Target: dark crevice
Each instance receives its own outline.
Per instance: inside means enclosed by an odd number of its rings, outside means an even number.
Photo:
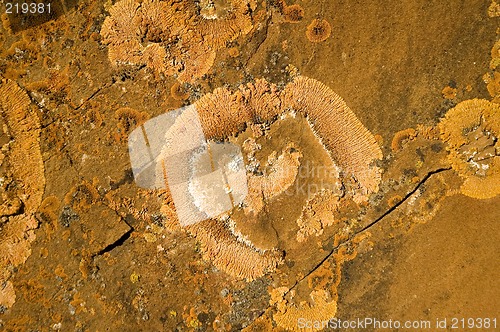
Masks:
[[[105,85],[99,88],[95,91],[85,100],[78,106],[73,110],[78,110],[89,101],[93,98],[100,92],[105,88],[109,86],[108,84]]]
[[[121,246],[130,238],[132,233],[135,229],[115,210],[114,209],[110,209],[115,215],[119,217],[119,219],[129,227],[129,230],[124,233],[115,241],[102,249],[91,255],[91,258],[96,258],[94,257],[99,256],[112,251],[113,250]]]
[[[365,231],[373,226],[395,210],[409,199],[430,177],[435,174],[451,169],[451,166],[446,168],[440,168],[436,170],[429,172],[415,187],[415,188],[405,195],[405,197],[399,202],[390,208],[384,213],[373,221],[354,234],[353,236],[357,235],[360,233]],[[347,241],[351,240],[351,236]]]
[[[134,229],[131,227],[128,231],[124,233],[121,237],[112,243],[108,245],[104,248],[97,252],[92,255],[92,258],[99,256],[111,251],[116,248],[124,244],[130,237]]]

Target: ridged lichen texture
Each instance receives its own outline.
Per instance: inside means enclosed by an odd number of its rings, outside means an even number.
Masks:
[[[186,230],[197,238],[201,243],[207,259],[220,269],[236,277],[252,280],[272,271],[283,262],[282,257],[286,249],[274,244],[255,243],[244,224],[257,225],[250,233],[256,233],[259,226],[267,227],[258,222],[274,202],[297,199],[298,193],[288,189],[297,181],[308,165],[303,160],[305,151],[290,137],[291,141],[283,146],[275,147],[265,161],[255,161],[255,155],[273,140],[261,141],[271,135],[264,127],[274,128],[286,125],[287,120],[303,118],[305,125],[320,148],[324,150],[333,166],[333,189],[314,194],[325,204],[334,211],[341,195],[357,203],[365,202],[377,190],[381,177],[381,170],[375,164],[383,155],[374,137],[350,109],[342,98],[321,82],[302,76],[297,76],[282,89],[262,79],[243,85],[238,89],[219,88],[201,98],[194,104],[206,140],[227,140],[236,142],[240,136],[251,135],[242,145],[242,150],[246,152],[248,194],[241,204],[216,218],[187,226]],[[308,236],[322,234],[322,228],[333,224],[333,214],[324,214],[320,229],[309,229],[314,221],[307,216],[307,210],[318,208],[312,201],[312,196],[296,200],[305,207],[298,223],[301,229],[293,239],[303,241]],[[166,184],[176,180],[166,178]],[[338,190],[345,188],[344,195]],[[168,198],[168,204],[174,209],[171,202]],[[253,157],[255,164],[250,166]]]
[[[15,82],[3,79],[0,83],[0,112],[3,123],[2,134],[7,136],[9,141],[0,148],[0,164],[2,171],[2,183],[0,188],[2,204],[0,208],[1,213],[0,230],[0,250],[2,254],[0,260],[0,305],[8,307],[13,305],[16,297],[13,285],[9,280],[16,267],[24,263],[31,253],[31,244],[35,238],[34,229],[39,225],[34,215],[41,203],[45,184],[43,163],[39,145],[40,135],[40,126],[37,114],[32,110],[29,96]]]
[[[146,66],[157,72],[170,76],[174,76],[181,82],[192,82],[201,77],[209,71],[215,60],[218,50],[241,35],[249,33],[253,26],[252,13],[256,5],[252,0],[233,0],[215,4],[210,1],[203,1],[146,0],[141,2],[134,0],[121,0],[113,5],[109,10],[110,15],[105,20],[101,30],[102,41],[109,49],[108,54],[110,62],[116,66],[121,65]]]
[[[500,105],[489,101],[480,99],[465,100],[449,111],[439,124],[442,139],[447,143],[449,152],[448,159],[453,169],[462,177],[464,181],[461,187],[461,192],[465,195],[475,198],[484,199],[494,197],[500,193],[500,145],[499,141],[500,129]]]

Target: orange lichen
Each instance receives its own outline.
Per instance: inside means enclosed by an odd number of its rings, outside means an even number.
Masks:
[[[3,212],[7,214],[5,222],[0,230],[0,251],[3,255],[0,259],[0,280],[2,295],[8,296],[2,300],[7,307],[13,304],[11,284],[4,284],[9,279],[14,268],[24,263],[31,253],[31,243],[35,238],[34,229],[39,224],[33,216],[41,203],[45,185],[44,168],[39,144],[40,136],[40,125],[37,115],[32,111],[28,95],[13,82],[8,80],[1,80],[0,85],[0,113],[4,121],[10,141],[9,147],[4,158],[8,159],[10,168],[9,181],[13,181],[18,189],[15,194],[17,197],[8,198],[11,202]],[[21,205],[22,209],[16,209],[17,202]],[[9,215],[15,210],[14,215]]]
[[[269,83],[263,79],[259,79],[254,83],[249,83],[245,86],[241,86],[239,90],[232,92],[224,88],[219,88],[199,99],[195,104],[205,136],[209,139],[223,139],[242,131],[246,126],[247,123],[268,121],[273,120],[276,116],[285,110],[282,108],[278,90],[275,85]]]
[[[322,42],[329,38],[331,34],[332,30],[330,23],[324,19],[315,19],[307,26],[306,35],[307,39],[312,42],[317,43]]]
[[[389,198],[388,202],[388,206],[391,208],[395,206],[397,204],[403,200],[403,198],[399,195],[395,195],[390,198]]]
[[[499,17],[500,15],[500,4],[493,0],[488,8],[488,16],[491,18],[495,17]]]
[[[496,41],[491,50],[491,56],[492,60],[494,60],[500,58],[500,39]],[[496,69],[491,67],[490,67],[490,69]]]
[[[467,196],[480,199],[486,199],[494,197],[500,193],[500,176],[497,175],[491,178],[492,179],[484,178],[472,177],[465,180],[463,185],[461,189],[461,193]]]
[[[160,212],[165,218],[164,225],[165,229],[171,232],[178,231],[181,229],[172,201],[170,199],[170,201],[165,200],[161,207]]]
[[[379,134],[375,134],[374,137],[376,141],[379,146],[383,146],[384,140],[383,136]]]
[[[280,287],[275,290],[270,292],[270,304],[274,306],[277,312],[273,314],[273,319],[279,327],[283,328],[290,331],[302,331],[297,324],[299,318],[308,322],[310,326],[304,330],[313,331],[319,331],[324,329],[327,322],[336,315],[338,296],[338,287],[341,281],[342,271],[342,266],[347,262],[355,258],[357,254],[357,248],[364,246],[370,234],[359,234],[346,243],[347,237],[333,254],[308,275],[307,280],[307,287],[311,289],[310,296],[311,301],[303,301],[295,298],[295,289],[289,289],[285,287]],[[340,244],[334,244],[335,247]]]
[[[500,106],[485,100],[474,99],[464,101],[446,113],[445,117],[438,123],[442,138],[448,145],[448,159],[452,168],[465,180],[460,191],[465,195],[476,198],[490,198],[500,194],[500,145],[499,141],[500,133]]]
[[[329,261],[327,261],[319,267],[307,277],[307,280],[309,288],[316,290],[324,289],[327,285],[329,283],[334,279],[334,272],[332,271],[332,267]]]
[[[82,299],[82,296],[80,292],[78,292],[73,295],[73,299],[74,300],[70,301],[70,305],[74,308],[75,308],[75,313],[86,312],[85,303],[84,299]]]
[[[338,207],[340,198],[329,190],[322,190],[314,195],[313,197],[308,200],[303,208],[301,215],[297,221],[300,230],[297,233],[297,241],[302,242],[306,240],[311,235],[321,235],[326,227],[332,225],[335,221],[334,214]]]
[[[190,94],[186,90],[184,86],[179,83],[175,83],[171,86],[170,93],[171,91],[171,96],[176,100],[182,101],[188,99]]]
[[[240,86],[240,91],[245,103],[245,105],[252,117],[253,121],[259,123],[274,120],[279,114],[283,113],[284,109],[280,99],[278,88],[273,84],[269,83],[263,79],[258,79],[253,83],[249,83],[245,86]]]
[[[393,152],[397,152],[401,150],[404,146],[405,142],[413,140],[417,135],[417,131],[413,128],[409,128],[396,132],[392,140],[391,145],[391,149]]]
[[[207,45],[200,41],[198,44],[191,45],[190,49],[184,53],[186,58],[188,55],[190,60],[186,59],[184,68],[177,76],[178,81],[183,82],[192,82],[199,78],[208,73],[210,69],[213,65],[215,61],[216,56],[216,52]]]
[[[176,35],[171,35],[173,29],[168,28],[173,25],[172,15],[168,12],[169,8],[175,9],[165,1],[145,1],[141,3],[134,0],[123,0],[116,3],[109,9],[110,15],[105,20],[101,29],[101,34],[103,43],[108,45],[109,49],[108,55],[109,59],[113,65],[127,64],[132,65],[139,65],[143,64],[151,68],[160,72],[167,72],[167,54],[165,48],[159,45],[158,42],[163,39],[167,40]],[[170,67],[167,74],[172,75],[175,71],[175,67]]]
[[[112,45],[118,45],[132,41],[138,44],[137,38],[139,37],[140,31],[137,24],[140,18],[140,12],[138,11],[140,4],[133,0],[124,0],[117,3],[109,9],[110,15],[104,22],[101,30],[101,34],[104,40],[106,40]]]
[[[294,5],[285,6],[283,9],[283,13],[285,22],[292,23],[296,23],[301,22],[304,16],[304,10],[301,6],[297,4],[292,4]]]
[[[142,124],[149,118],[149,114],[145,112],[141,112],[131,108],[127,107],[117,109],[115,113],[115,117],[118,121],[117,127],[119,128],[122,134],[126,135],[138,126]]]
[[[493,46],[491,50],[491,56],[490,67],[491,71],[483,75],[483,80],[487,85],[487,89],[491,97],[493,97],[492,101],[496,103],[500,103],[500,73],[499,69],[500,63],[500,39],[498,39]],[[499,5],[493,2],[491,7],[495,4],[496,9],[500,8]]]
[[[273,326],[272,322],[270,318],[265,316],[260,317],[254,321],[253,321],[251,325],[244,328],[243,328],[242,332],[256,332],[269,331],[273,331]]]
[[[284,311],[279,311],[273,315],[273,319],[279,327],[283,328],[289,331],[300,331],[297,322],[300,320],[310,323],[312,322],[310,331],[320,331],[327,327],[327,324],[330,319],[334,317],[337,311],[337,302],[331,299],[329,293],[325,290],[313,290],[310,295],[312,305],[305,302],[302,303],[298,306],[286,306]]]
[[[55,268],[54,273],[57,277],[64,279],[65,279],[69,276],[65,273],[64,268],[61,264],[57,264],[59,265]]]
[[[91,108],[91,109],[87,111],[85,115],[87,119],[91,124],[92,126],[99,127],[103,124],[103,120],[104,120],[102,115],[99,111],[99,110],[95,108]]]
[[[435,140],[440,138],[440,134],[439,129],[435,126],[428,126],[420,124],[419,123],[416,127],[416,135],[425,139],[430,140]]]
[[[87,212],[100,198],[100,195],[92,184],[84,180],[82,183],[72,187],[66,195],[64,199],[64,204],[70,206],[77,211]]]
[[[355,258],[357,254],[356,249],[365,243],[370,234],[360,234],[352,238],[351,242],[344,242],[336,251],[307,276],[307,285],[310,290],[309,299],[304,300],[303,295],[297,295],[304,292],[296,288],[303,286],[300,282],[291,289],[287,287],[278,287],[269,291],[270,299],[269,303],[273,308],[266,313],[272,313],[273,320],[279,327],[288,331],[319,331],[325,329],[329,320],[335,317],[337,309],[338,293],[338,289],[341,279],[341,272],[343,264]],[[307,328],[302,328],[298,326],[299,319],[308,324]]]
[[[254,1],[236,0],[219,2],[219,1],[182,2],[150,0],[140,2],[133,0],[123,0],[114,4],[109,10],[110,14],[105,20],[101,30],[104,44],[108,45],[109,51],[108,56],[113,65],[127,64],[132,65],[145,65],[157,72],[176,77],[180,82],[191,82],[205,75],[213,65],[217,51],[231,41],[242,35],[249,33],[253,26],[251,14],[255,7]]]
[[[201,98],[194,104],[206,140],[226,140],[238,142],[240,133],[245,139],[240,142],[249,161],[254,158],[255,163],[247,174],[248,195],[243,204],[213,220],[209,219],[183,228],[201,242],[205,258],[213,262],[215,266],[234,276],[251,280],[259,277],[268,271],[273,271],[282,260],[281,253],[277,248],[277,242],[248,234],[249,227],[245,228],[241,219],[252,219],[246,224],[267,229],[262,223],[260,212],[266,204],[273,204],[274,197],[284,198],[284,191],[296,182],[301,160],[306,154],[298,142],[282,142],[270,151],[260,151],[259,145],[276,144],[269,140],[276,130],[276,138],[287,121],[296,121],[297,128],[307,127],[311,142],[306,144],[316,144],[322,153],[307,158],[321,158],[321,165],[327,164],[335,170],[327,174],[317,175],[318,179],[334,186],[336,191],[347,184],[348,189],[345,193],[356,201],[367,200],[369,194],[377,191],[381,175],[378,167],[372,165],[375,160],[380,159],[382,155],[374,137],[362,124],[339,96],[322,84],[312,79],[298,76],[282,90],[262,79],[242,86],[233,92],[226,88],[219,88]],[[331,214],[339,200],[340,194],[317,196],[315,205],[311,200],[310,215],[317,219],[323,228],[334,222]],[[179,228],[174,207],[167,193],[162,208],[162,213],[172,225],[172,229]],[[310,230],[304,221],[303,238],[311,233],[319,234],[321,230]],[[288,195],[305,201],[310,197],[298,191]],[[314,177],[307,170],[305,177]],[[323,189],[314,183],[315,189]],[[340,174],[347,178],[340,180]],[[257,150],[261,155],[256,159]]]
[[[443,98],[448,99],[455,99],[457,95],[457,89],[449,86],[446,86],[442,91]]]
[[[0,265],[2,269],[11,265],[15,267],[24,263],[31,254],[30,244],[36,238],[33,230],[38,224],[34,218],[28,218],[23,215],[17,215],[8,219],[10,220],[6,223],[5,223],[0,231],[0,252],[2,252],[2,256],[0,259]]]
[[[1,19],[3,29],[8,33],[12,33],[9,18],[7,13],[2,13],[0,16],[0,21]]]
[[[147,67],[157,72],[162,73],[166,73],[167,75],[171,75],[171,72],[168,71],[165,61],[167,57],[167,52],[164,48],[157,44],[149,44],[142,52],[142,58]]]
[[[0,283],[0,306],[9,307],[10,307],[15,303],[16,299],[16,297],[14,289],[12,282],[8,281],[4,283]]]
[[[0,217],[7,216],[15,215],[16,214],[20,211],[22,207],[22,203],[20,199],[17,197],[13,197],[11,198],[4,194],[2,194],[2,203],[0,206]]]
[[[250,32],[253,26],[251,18],[248,14],[250,9],[251,11],[255,10],[255,4],[253,1],[241,0],[218,1],[208,0],[201,0],[198,5],[200,10],[200,15],[196,17],[196,25],[202,36],[203,40],[215,49],[225,46],[226,42],[235,40],[240,35],[244,35]]]
[[[499,96],[500,94],[500,72],[496,71],[492,74],[486,73],[488,74],[483,75],[483,80],[487,85],[487,89],[491,97],[495,98]]]
[[[198,314],[193,306],[191,309],[187,310],[186,311],[187,307],[184,307],[185,311],[182,315],[185,325],[189,328],[193,329],[200,328],[202,327],[202,323],[198,320]]]
[[[360,190],[357,200],[364,201],[369,193],[376,192],[381,178],[380,169],[372,164],[375,160],[382,158],[382,153],[374,137],[363,125],[340,97],[326,86],[318,81],[309,78],[298,76],[290,83],[286,87],[283,93],[283,103],[285,107],[289,107],[307,116],[312,128],[317,134],[337,165],[348,174],[354,177],[359,184]]]
[[[13,139],[12,145],[10,146],[9,159],[13,176],[20,184],[24,189],[27,197],[23,202],[25,206],[25,211],[27,214],[34,213],[41,203],[45,181],[43,170],[43,164],[39,146],[40,134],[40,124],[37,116],[30,108],[30,101],[28,95],[17,86],[14,82],[7,80],[0,81],[0,112],[6,123],[8,128],[9,134]]]
[[[240,51],[236,47],[232,47],[228,49],[228,55],[231,57],[235,58],[239,56],[240,55]]]
[[[212,262],[216,267],[237,278],[243,278],[250,281],[262,276],[266,273],[275,269],[282,261],[282,253],[276,250],[260,252],[246,243],[238,241],[230,231],[219,221],[209,219],[186,227],[187,231],[196,237],[202,244],[204,254],[204,258]]]
[[[205,137],[209,139],[223,139],[237,133],[243,129],[246,122],[252,119],[251,115],[247,110],[239,93],[232,94],[228,89],[218,88],[211,93],[204,96],[195,103],[196,108]]]
[[[26,281],[23,280],[19,287],[22,292],[23,296],[26,301],[31,303],[40,302],[44,301],[45,287],[41,284],[39,280],[35,279],[31,279]]]

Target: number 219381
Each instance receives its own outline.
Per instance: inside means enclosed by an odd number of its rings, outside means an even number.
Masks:
[[[33,2],[29,3],[23,2],[25,3],[12,3],[9,2],[5,3],[6,9],[5,14],[38,14],[51,13],[51,3],[44,4],[46,3],[37,3]]]

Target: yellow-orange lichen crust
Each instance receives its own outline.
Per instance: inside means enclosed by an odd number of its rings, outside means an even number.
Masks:
[[[500,105],[482,99],[473,99],[462,102],[452,109],[448,111],[439,124],[442,139],[448,144],[448,159],[452,167],[464,180],[460,191],[465,195],[480,199],[484,199],[494,197],[500,193]]]
[[[488,15],[490,18],[499,17],[500,15],[500,4],[493,0],[488,8]]]
[[[358,119],[346,104],[343,99],[321,82],[302,76],[298,76],[284,88],[282,103],[284,107],[289,107],[304,114],[308,119],[311,126],[326,148],[337,165],[356,179],[360,186],[362,196],[378,191],[378,185],[381,179],[380,169],[373,164],[375,160],[382,158],[382,152],[374,137]]]
[[[260,250],[241,240],[232,232],[230,227],[220,220],[208,219],[198,223],[184,227],[186,231],[197,239],[200,243],[204,259],[211,262],[219,269],[232,276],[250,281],[263,276],[265,273],[274,271],[278,265],[283,262],[283,252],[276,250]],[[162,215],[166,217],[165,226],[171,232],[178,231],[182,229],[180,225],[171,200],[170,194],[166,193],[164,201],[161,208]]]
[[[118,2],[109,9],[110,16],[106,18],[101,29],[101,34],[103,38],[103,42],[110,45],[108,55],[112,64],[116,64],[120,63],[131,64],[138,63],[140,59],[140,30],[137,24],[141,21],[140,14],[138,10],[140,4],[134,0],[123,0]]]
[[[240,86],[239,90],[232,92],[225,88],[217,88],[211,93],[205,95],[195,102],[195,104],[205,136],[209,139],[225,139],[244,130],[248,123],[270,121],[283,112],[278,90],[274,84],[269,84],[265,79],[259,79],[254,83],[250,83]]]
[[[262,79],[240,86],[238,90],[232,91],[226,88],[219,88],[199,99],[195,104],[203,132],[207,140],[226,140],[240,133],[248,126],[270,123],[287,114],[301,113],[307,118],[311,127],[334,161],[349,177],[357,180],[353,199],[366,200],[369,194],[378,190],[380,178],[380,170],[372,164],[376,159],[380,159],[382,155],[374,137],[361,123],[340,97],[323,84],[309,78],[298,76],[282,90]],[[282,261],[275,251],[263,251],[237,236],[223,220],[207,220],[185,228],[201,242],[206,258],[212,261],[217,267],[234,276],[252,280],[275,268]],[[289,143],[280,154],[276,153],[269,156],[266,171],[261,175],[248,175],[248,194],[244,206],[245,213],[252,212],[256,215],[263,207],[265,202],[284,192],[296,179],[302,153],[295,145]],[[323,207],[336,205],[338,198],[319,204]],[[320,219],[323,226],[329,226],[333,221]],[[304,230],[304,237],[308,236],[311,230]],[[248,140],[246,149],[253,144]]]
[[[170,93],[173,99],[180,101],[183,101],[188,99],[190,95],[184,88],[183,85],[182,85],[178,83],[174,83],[171,87],[170,89]]]
[[[109,10],[110,14],[105,20],[101,29],[102,42],[108,46],[108,57],[113,65],[145,65],[155,71],[170,76],[176,76],[180,82],[192,82],[206,74],[214,63],[217,51],[239,36],[249,33],[253,27],[251,14],[256,7],[255,2],[250,0],[212,1],[203,0],[198,2],[191,1],[159,0],[121,0],[113,5]]]
[[[224,88],[219,88],[199,99],[195,104],[205,136],[210,139],[224,139],[243,130],[248,122],[261,122],[270,120],[290,109],[304,114],[308,119],[313,129],[327,149],[336,163],[355,178],[361,186],[361,195],[365,195],[377,191],[381,177],[379,168],[371,164],[382,157],[381,151],[374,137],[363,125],[340,97],[323,84],[313,79],[301,76],[297,76],[280,94],[275,85],[268,83],[264,80],[258,80],[253,84],[247,84],[234,93]]]
[[[240,91],[244,99],[245,105],[251,115],[254,122],[260,123],[273,120],[284,111],[281,106],[281,100],[279,96],[279,91],[276,85],[269,83],[264,79],[258,79],[253,83],[249,83],[244,86],[240,86]]]
[[[406,141],[410,141],[414,139],[417,135],[417,131],[413,128],[409,128],[396,132],[392,140],[391,145],[391,149],[393,152],[397,152],[401,150],[402,149],[405,142]]]
[[[277,325],[289,331],[301,331],[298,326],[298,322],[301,320],[309,323],[314,322],[321,325],[320,326],[308,328],[307,331],[320,331],[327,327],[325,323],[335,316],[337,309],[337,303],[335,300],[329,299],[329,293],[325,290],[313,290],[310,295],[311,299],[314,304],[312,306],[306,303],[299,307],[291,306],[287,306],[285,310],[278,312],[273,315],[273,319]]]
[[[499,63],[500,65],[500,39],[498,39],[495,43],[491,50],[491,57],[492,59],[490,63],[490,69],[495,70],[498,65]]]
[[[314,19],[308,26],[306,32],[306,36],[309,41],[316,43],[322,42],[329,38],[331,34],[332,30],[330,23],[324,19]]]
[[[451,100],[456,98],[458,90],[457,88],[454,88],[450,86],[447,86],[443,88],[442,92],[443,98]]]
[[[303,242],[311,235],[321,235],[326,227],[335,223],[334,214],[338,210],[340,198],[329,190],[322,190],[317,193],[308,199],[302,210],[302,212],[297,222],[299,229],[297,233],[297,242]]]
[[[23,209],[10,209],[7,218],[0,231],[0,250],[2,254],[0,258],[0,305],[10,307],[15,301],[15,294],[12,283],[8,281],[14,268],[24,263],[31,253],[31,243],[35,238],[34,229],[39,224],[34,215],[41,203],[45,185],[44,168],[39,144],[40,134],[40,124],[37,116],[30,108],[30,101],[28,96],[15,82],[3,79],[0,83],[0,113],[6,125],[8,135],[11,139],[7,151],[10,172],[9,176],[16,184],[17,191],[15,200],[21,200]]]
[[[283,253],[277,250],[259,251],[247,244],[239,241],[221,221],[209,219],[193,225],[186,226],[187,231],[196,237],[202,244],[204,254],[204,258],[212,262],[218,268],[237,278],[243,278],[250,281],[262,276],[267,272],[272,271],[283,261]]]
[[[200,13],[196,18],[195,25],[202,36],[204,42],[216,49],[218,49],[225,46],[227,42],[232,41],[240,35],[244,35],[250,32],[253,27],[252,18],[248,15],[249,11],[255,10],[256,6],[255,1],[237,0],[213,1],[205,0],[201,0],[198,5]]]
[[[491,71],[483,75],[483,80],[487,85],[487,89],[489,93],[492,98],[492,102],[500,104],[500,38],[495,43],[491,50],[491,54],[490,69]]]
[[[245,106],[240,92],[231,93],[230,91],[224,88],[218,88],[211,93],[204,96],[197,101],[195,105],[205,137],[209,139],[224,139],[237,133],[243,130],[245,123],[252,120],[252,115]]]
[[[296,23],[301,22],[304,16],[304,10],[301,6],[297,4],[292,4],[294,5],[286,5],[283,9],[283,14],[285,22],[290,23]]]
[[[30,100],[27,94],[16,85],[13,81],[3,80],[0,84],[0,110],[2,115],[6,121],[10,136],[14,139],[10,148],[10,158],[12,174],[16,181],[20,182],[27,196],[23,202],[25,206],[25,213],[29,214],[34,213],[40,204],[42,199],[45,183],[43,163],[39,146],[40,134],[40,125],[37,115],[32,112],[30,108]]]

